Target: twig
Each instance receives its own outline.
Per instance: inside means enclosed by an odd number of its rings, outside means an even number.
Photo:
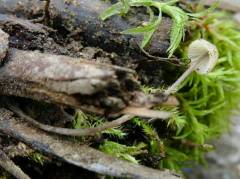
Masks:
[[[7,155],[1,150],[0,151],[0,166],[8,172],[18,179],[30,179],[30,177],[23,172],[19,167],[15,165],[11,159],[9,159]]]
[[[29,116],[25,114],[22,110],[14,106],[10,105],[8,105],[10,109],[14,112],[21,118],[27,121],[36,127],[41,129],[45,131],[57,134],[69,136],[92,136],[99,132],[101,132],[107,129],[109,129],[120,125],[128,121],[134,117],[135,116],[129,115],[125,115],[113,121],[104,123],[103,125],[96,127],[92,128],[78,129],[71,129],[56,127],[43,124],[40,123],[33,119]]]

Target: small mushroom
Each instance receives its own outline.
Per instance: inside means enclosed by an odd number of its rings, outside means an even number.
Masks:
[[[188,50],[188,56],[191,61],[190,64],[189,68],[178,78],[178,80],[165,91],[165,95],[169,95],[177,91],[177,88],[179,84],[183,81],[194,71],[195,71],[200,74],[206,74],[210,72],[213,69],[217,62],[218,58],[218,51],[215,45],[214,45],[207,41],[203,39],[198,39],[200,40],[196,40],[191,43]]]

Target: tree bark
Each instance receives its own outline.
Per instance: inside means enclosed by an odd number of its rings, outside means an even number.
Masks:
[[[0,69],[0,94],[24,97],[42,101],[50,102],[56,104],[64,105],[76,108],[79,108],[87,112],[92,112],[100,114],[105,114],[113,112],[119,112],[129,106],[142,107],[150,107],[153,105],[160,104],[167,99],[161,95],[158,96],[146,95],[140,92],[138,83],[134,76],[134,71],[129,69],[116,66],[87,61],[80,58],[73,58],[65,56],[47,54],[29,51],[23,51],[15,49],[9,49],[7,58],[4,64]]]
[[[45,2],[40,0],[1,0],[0,3],[0,13],[5,14],[13,14],[19,17],[31,17],[29,16],[35,17],[43,14],[44,10]]]

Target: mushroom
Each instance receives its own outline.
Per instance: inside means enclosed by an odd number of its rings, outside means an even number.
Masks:
[[[218,58],[218,51],[215,45],[214,45],[207,41],[203,39],[199,39],[194,41],[190,44],[188,51],[188,57],[191,61],[188,69],[179,77],[177,81],[173,84],[164,92],[166,94],[164,95],[169,95],[177,91],[177,88],[179,84],[183,81],[194,71],[195,71],[200,74],[206,74],[210,72],[213,69],[217,62]]]

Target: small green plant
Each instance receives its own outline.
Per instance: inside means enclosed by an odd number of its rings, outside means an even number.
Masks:
[[[32,160],[41,165],[44,165],[45,161],[45,159],[44,155],[38,152],[35,152],[31,154],[30,157]]]
[[[122,159],[130,161],[130,162],[138,164],[138,161],[134,156],[141,154],[146,152],[146,150],[144,150],[146,147],[147,146],[143,143],[139,143],[138,145],[132,146],[128,146],[121,144],[120,144],[116,142],[106,140],[102,145],[100,145],[99,149],[104,152]]]
[[[102,117],[97,116],[92,114],[86,114],[81,111],[78,111],[75,116],[75,120],[73,122],[73,128],[77,129],[86,128],[96,127],[102,125],[105,121],[106,123],[106,119]],[[120,138],[124,138],[122,137],[126,136],[126,133],[122,131],[120,127],[116,127],[114,128],[108,129],[104,131],[101,132],[101,134],[107,134],[111,136],[114,136]]]
[[[121,33],[125,34],[138,35],[143,35],[143,39],[141,44],[141,48],[144,48],[150,41],[154,33],[157,29],[161,23],[162,19],[162,13],[164,13],[171,17],[173,21],[170,36],[170,45],[168,49],[169,57],[171,57],[176,49],[177,49],[182,39],[184,39],[185,28],[190,17],[199,17],[207,13],[206,12],[195,14],[188,13],[184,12],[181,8],[173,5],[180,0],[172,0],[165,2],[161,2],[154,0],[120,0],[119,2],[113,5],[102,13],[100,17],[104,20],[116,14],[121,15],[126,15],[129,11],[131,7],[146,7],[148,11],[149,15],[149,22],[142,26],[137,27],[125,30]],[[156,8],[158,11],[158,16],[155,16],[154,13],[153,8]],[[207,11],[212,10],[217,5],[215,5]]]
[[[160,139],[157,132],[156,131],[149,123],[144,121],[139,118],[135,117],[132,121],[133,121],[133,123],[142,128],[145,135],[149,137],[148,143],[149,145],[149,150],[152,154],[164,156],[165,155],[165,151],[163,143]]]

